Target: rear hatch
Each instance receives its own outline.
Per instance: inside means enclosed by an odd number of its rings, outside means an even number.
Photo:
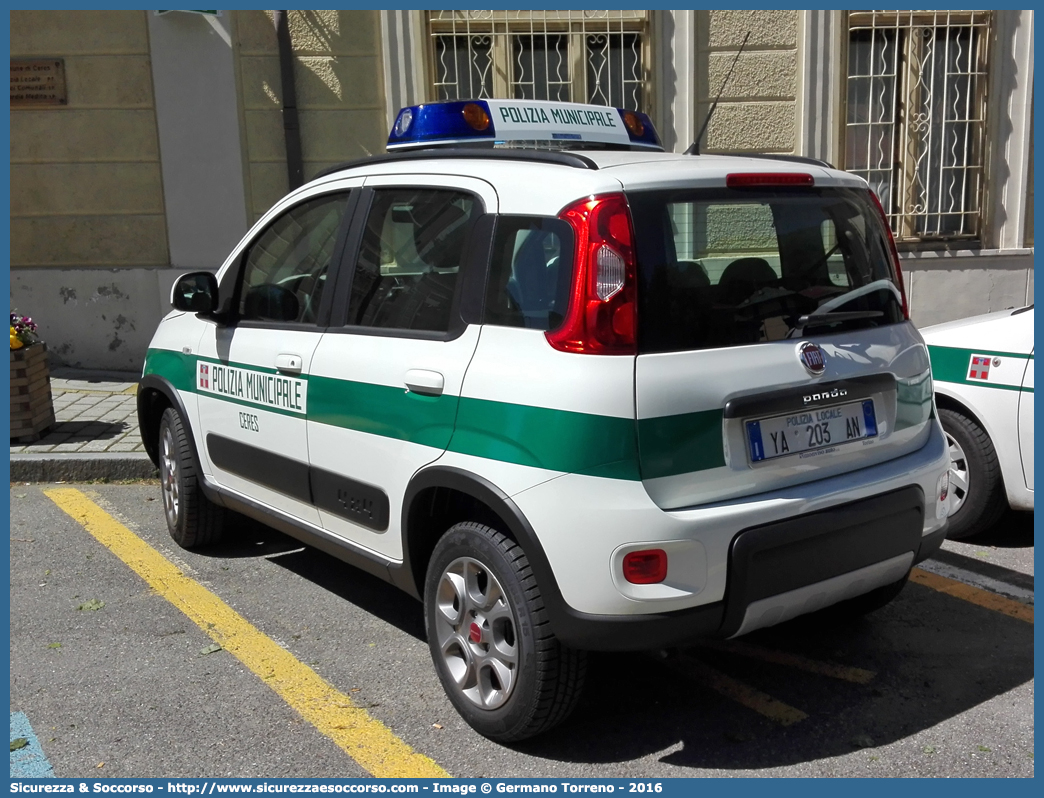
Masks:
[[[731,182],[728,187],[635,191],[627,193],[635,230],[638,270],[638,353],[635,376],[640,466],[643,481],[653,501],[667,510],[750,495],[851,471],[914,451],[927,441],[932,410],[932,392],[927,354],[917,330],[907,320],[897,260],[879,208],[868,189],[844,186],[776,185],[772,178],[793,182],[789,175],[759,175],[746,186]]]

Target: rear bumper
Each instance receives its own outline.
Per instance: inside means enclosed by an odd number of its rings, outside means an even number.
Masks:
[[[730,637],[810,612],[904,578],[912,565],[934,554],[945,537],[946,525],[928,535],[921,535],[925,500],[920,488],[914,486],[783,521],[743,530],[734,539],[728,562],[728,587],[723,601],[668,613],[615,616],[581,613],[562,605],[553,614],[556,634],[566,645],[591,650],[642,650],[674,646],[705,637]]]

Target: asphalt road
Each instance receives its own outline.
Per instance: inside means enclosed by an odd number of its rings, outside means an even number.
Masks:
[[[226,544],[201,554],[182,551],[167,536],[156,484],[75,486],[108,514],[344,695],[383,729],[455,777],[493,777],[890,776],[1033,776],[1033,517],[1007,517],[989,534],[967,544],[948,542],[924,574],[887,607],[857,622],[814,616],[749,635],[737,643],[693,648],[669,654],[592,655],[585,697],[570,721],[544,737],[511,747],[491,743],[468,728],[446,700],[429,659],[420,604],[390,586],[260,525],[244,522]],[[214,650],[206,631],[130,568],[43,492],[57,486],[11,486],[11,710],[24,712],[59,777],[364,777],[358,754],[369,738],[345,747],[308,720],[227,650]]]

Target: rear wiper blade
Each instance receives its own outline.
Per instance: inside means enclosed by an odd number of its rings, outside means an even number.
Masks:
[[[800,316],[798,320],[798,325],[802,327],[819,324],[826,324],[861,319],[876,318],[884,316],[884,312],[877,310],[867,310],[865,311],[831,311],[820,313],[816,313]]]

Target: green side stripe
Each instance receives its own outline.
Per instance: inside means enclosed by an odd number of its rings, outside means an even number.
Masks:
[[[195,392],[196,366],[196,357],[169,350],[157,349],[148,349],[143,375],[155,374],[164,377],[179,391]]]
[[[640,480],[634,420],[630,419],[564,411],[457,396],[426,397],[399,388],[312,375],[308,377],[307,420],[466,454],[556,471],[627,480]],[[145,374],[162,374],[180,390],[196,392],[196,357],[168,350],[153,349],[148,351]],[[258,371],[271,371],[238,362],[225,364]],[[244,405],[233,396],[214,395],[225,401]],[[281,410],[264,406],[275,413]]]
[[[663,417],[640,419],[638,425],[641,453],[642,475],[648,479],[681,474],[725,466],[725,460],[722,435],[723,413],[720,409]]]
[[[449,448],[454,452],[564,472],[639,481],[634,423],[632,419],[588,414],[461,397],[455,433]]]
[[[1009,385],[969,380],[967,376],[970,359],[973,354],[987,355],[991,357],[1010,358],[1026,361],[1032,359],[1031,355],[985,350],[978,350],[928,345],[933,380],[1003,390],[1033,392],[1033,388],[1024,388],[1018,385]]]
[[[453,431],[458,397],[447,395],[436,397],[424,396],[395,387],[343,380],[311,375],[308,379],[308,420],[442,449],[446,449]]]

